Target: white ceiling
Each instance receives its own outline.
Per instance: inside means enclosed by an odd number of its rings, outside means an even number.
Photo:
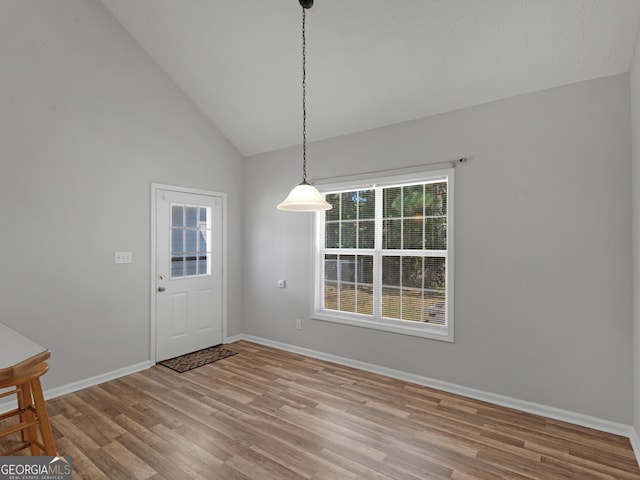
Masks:
[[[640,0],[317,0],[307,14],[307,138],[312,141],[396,123],[547,88],[629,71],[640,14]],[[248,156],[301,143],[301,9],[298,0],[100,0],[118,20],[243,155]]]

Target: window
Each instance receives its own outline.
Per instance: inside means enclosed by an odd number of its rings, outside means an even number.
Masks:
[[[453,169],[434,172],[415,173],[363,180],[344,181],[338,184],[316,185],[333,208],[317,214],[315,228],[315,286],[313,318],[425,337],[453,341]]]
[[[180,204],[171,204],[171,279],[198,276],[211,275],[211,218],[211,208],[206,206],[196,206]]]

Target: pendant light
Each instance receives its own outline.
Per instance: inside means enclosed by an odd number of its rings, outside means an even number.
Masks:
[[[302,144],[303,154],[303,169],[302,182],[294,188],[289,194],[286,199],[277,206],[278,209],[286,211],[303,212],[312,212],[332,209],[332,207],[322,196],[316,188],[307,182],[306,165],[306,40],[305,29],[306,9],[310,8],[313,4],[313,0],[298,0],[302,8],[302,83],[303,131],[303,140]]]

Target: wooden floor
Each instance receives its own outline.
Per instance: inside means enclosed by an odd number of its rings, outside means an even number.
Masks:
[[[628,439],[476,401],[389,378],[241,341],[229,346],[240,354],[181,374],[160,366],[47,401],[59,452],[73,457],[74,479],[183,479],[224,480],[353,479],[640,479],[640,473]]]

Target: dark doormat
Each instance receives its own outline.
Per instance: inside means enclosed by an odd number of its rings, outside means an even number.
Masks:
[[[212,363],[237,354],[237,353],[222,347],[222,345],[219,345],[210,347],[194,352],[160,362],[158,363],[177,372],[182,373],[207,364]]]

